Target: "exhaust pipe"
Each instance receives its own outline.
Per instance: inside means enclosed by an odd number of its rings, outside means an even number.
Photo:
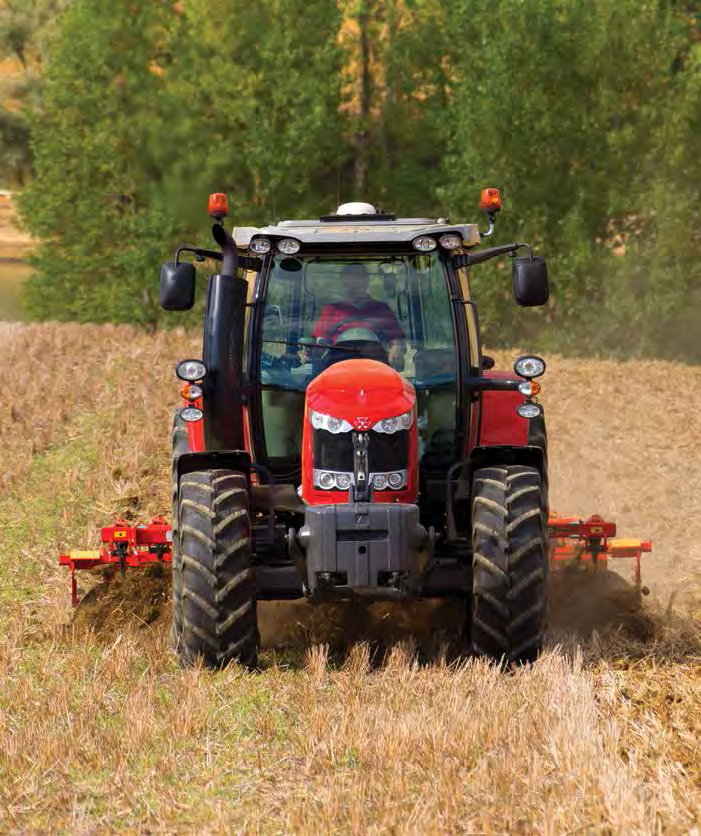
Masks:
[[[226,231],[221,223],[215,223],[212,228],[213,237],[221,247],[223,255],[221,273],[210,276],[206,304],[203,347],[203,359],[209,371],[204,393],[204,438],[206,450],[244,450],[242,381],[243,377],[243,354],[245,319],[248,283],[237,275],[238,251],[231,234]]]

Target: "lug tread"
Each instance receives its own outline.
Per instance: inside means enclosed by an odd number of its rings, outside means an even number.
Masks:
[[[517,598],[523,591],[537,581],[544,581],[543,570],[539,567],[522,579],[508,591],[507,596],[510,600]]]
[[[191,525],[183,524],[180,529],[181,535],[189,535],[197,539],[206,547],[213,550],[216,544],[215,540],[203,532]]]
[[[244,537],[237,540],[228,548],[226,552],[217,556],[214,561],[214,566],[215,570],[219,570],[224,565],[231,559],[235,557],[249,546],[249,541],[248,537]]]
[[[504,517],[508,514],[508,509],[498,502],[489,498],[481,496],[477,496],[474,500],[474,503],[482,504],[497,514]]]
[[[219,522],[214,528],[215,537],[218,537],[224,530],[243,517],[249,518],[247,509],[240,509]]]
[[[180,484],[182,489],[182,487],[196,490],[200,490],[210,495],[212,494],[213,490],[211,485],[205,484],[187,479],[183,479]]]
[[[507,502],[510,506],[512,504],[525,495],[532,493],[536,493],[536,494],[540,492],[540,488],[537,484],[519,489],[508,497]]]
[[[181,481],[178,496],[178,508],[181,521],[179,536],[182,548],[182,593],[184,627],[180,641],[175,646],[182,665],[196,664],[200,659],[206,667],[217,668],[234,660],[253,667],[257,661],[258,632],[257,627],[255,570],[252,562],[247,480],[245,475],[221,469],[191,472]]]
[[[210,518],[210,519],[214,519],[216,516],[215,512],[211,510],[206,506],[191,499],[183,499],[180,507],[181,511],[186,508],[192,508],[197,513]]]
[[[225,621],[217,627],[217,635],[223,635],[228,631],[234,623],[240,620],[251,610],[253,604],[249,599],[237,609],[231,613],[229,615]]]
[[[246,568],[229,580],[223,588],[216,593],[216,599],[218,603],[223,602],[230,593],[232,591],[238,586],[248,580],[252,580],[254,576],[253,572],[250,568]]]
[[[547,624],[547,584],[548,566],[546,513],[539,472],[532,467],[508,465],[502,468],[489,467],[477,470],[473,475],[472,532],[473,586],[470,622],[472,650],[496,662],[520,663],[534,660],[540,651]]]
[[[215,498],[214,503],[215,507],[228,500],[233,496],[238,495],[248,495],[247,488],[237,487],[229,490],[219,495]]]
[[[504,582],[508,580],[508,573],[494,562],[485,556],[479,553],[474,553],[473,558],[474,563],[485,568],[489,572]]]
[[[212,587],[216,587],[217,583],[217,575],[209,569],[201,562],[194,558],[187,555],[182,555],[181,561],[183,567],[186,567],[200,573],[203,577]]]

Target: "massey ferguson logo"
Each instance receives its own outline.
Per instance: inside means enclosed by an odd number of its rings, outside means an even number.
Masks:
[[[368,430],[370,427],[370,419],[366,417],[356,417],[355,422],[356,428],[360,430]]]

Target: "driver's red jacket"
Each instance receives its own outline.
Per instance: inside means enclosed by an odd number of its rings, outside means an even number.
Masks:
[[[406,337],[395,315],[389,306],[385,302],[368,299],[357,305],[345,301],[329,303],[324,308],[311,334],[312,338],[335,342],[340,334],[351,328],[364,327],[369,329],[377,334],[380,340],[384,343],[394,340],[401,340]]]

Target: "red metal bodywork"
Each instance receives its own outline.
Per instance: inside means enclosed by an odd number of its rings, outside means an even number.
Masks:
[[[413,386],[388,365],[374,360],[354,359],[336,363],[320,374],[310,383],[307,392],[303,432],[302,463],[302,492],[305,502],[314,505],[348,502],[348,492],[317,490],[313,485],[312,429],[308,409],[348,421],[356,430],[367,431],[380,420],[397,416],[412,410],[414,419],[410,431],[410,437],[407,487],[400,491],[378,491],[373,494],[375,502],[415,502],[418,492],[418,441],[416,415],[416,395]]]
[[[170,563],[172,559],[172,542],[171,527],[162,518],[156,517],[147,525],[133,525],[123,520],[116,520],[113,525],[101,528],[102,549],[86,551],[70,551],[59,556],[59,564],[67,566],[71,569],[72,597],[73,606],[78,605],[77,586],[75,575],[76,569],[88,570],[100,566],[110,567],[112,571],[110,575],[119,570],[123,571],[129,568],[139,568],[156,563]]]
[[[478,445],[487,446],[503,445],[514,446],[526,446],[528,442],[528,431],[529,421],[519,416],[516,411],[517,407],[524,402],[524,396],[517,391],[485,391],[482,395],[482,406]],[[490,370],[484,373],[485,377],[493,379],[507,379],[515,377],[507,372]]]
[[[201,421],[187,422],[187,432],[190,452],[201,452],[205,450],[204,437],[204,422],[200,420]],[[203,400],[200,398],[194,401],[184,400],[182,407],[193,406],[203,410]]]

